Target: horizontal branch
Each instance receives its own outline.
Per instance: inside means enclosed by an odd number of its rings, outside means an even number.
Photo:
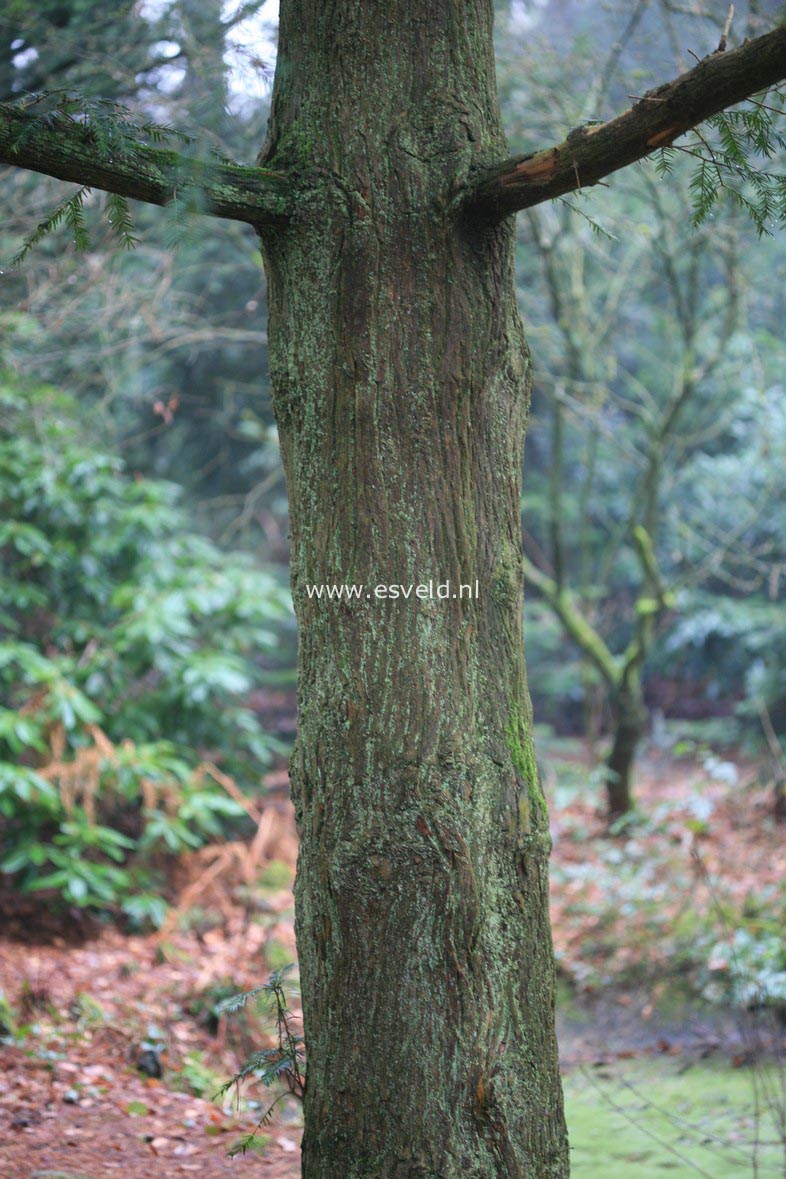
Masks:
[[[192,158],[187,154],[135,143],[115,155],[100,149],[86,124],[66,116],[51,120],[0,103],[0,164],[24,168],[60,179],[159,206],[166,205],[178,196],[185,196],[193,210],[257,226],[281,223],[287,219],[290,204],[287,180],[268,170],[224,162]]]
[[[713,115],[786,78],[786,27],[782,26],[732,51],[714,53],[678,78],[649,92],[626,112],[608,122],[574,129],[561,144],[531,155],[509,159],[480,176],[464,198],[465,207],[475,213],[501,217],[593,184],[606,176],[671,144],[674,140]]]

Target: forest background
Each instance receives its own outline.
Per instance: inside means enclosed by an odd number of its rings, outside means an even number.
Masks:
[[[751,1033],[734,1022],[750,1010],[786,1010],[783,856],[786,641],[782,602],[786,556],[785,243],[771,191],[734,178],[739,143],[775,146],[767,170],[782,170],[782,95],[746,112],[604,186],[525,213],[519,220],[519,300],[537,363],[525,463],[522,532],[528,577],[525,632],[541,764],[554,817],[554,913],[570,1045],[585,1042],[588,1002],[610,992],[641,1013],[661,991],[667,1010],[650,1039],[634,1026],[619,1051],[639,1053],[651,1041],[684,1048],[695,1003],[712,1007],[712,1034],[745,1057]],[[252,848],[274,906],[256,979],[291,958],[286,891],[293,852],[281,779],[294,717],[295,634],[287,588],[287,507],[266,372],[265,285],[256,239],[248,226],[201,218],[185,196],[159,213],[34,176],[14,169],[0,175],[0,257],[7,262],[0,284],[0,583],[0,858],[7,906],[43,896],[75,922],[113,919],[134,936],[159,939],[212,926],[207,894],[189,908],[179,867],[216,848]],[[275,55],[275,5],[195,0],[104,6],[89,0],[0,5],[0,102],[55,89],[119,103],[144,120],[203,136],[223,155],[250,162],[264,134]],[[715,47],[724,15],[715,6],[655,0],[602,8],[577,0],[498,4],[498,78],[512,151],[527,152],[611,113]],[[214,880],[249,912],[250,870],[227,856]],[[734,17],[738,41],[773,26],[779,6],[748,3]],[[227,963],[201,986],[211,1001],[254,979]],[[9,1037],[30,1025],[12,974],[6,1000]],[[60,226],[26,251],[25,241],[54,211]],[[592,1015],[605,1036],[611,1019]]]

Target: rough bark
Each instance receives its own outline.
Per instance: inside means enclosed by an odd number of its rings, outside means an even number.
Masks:
[[[786,26],[782,26],[729,52],[718,51],[678,78],[651,91],[623,114],[603,124],[576,128],[563,143],[527,156],[511,158],[481,174],[469,187],[463,199],[467,207],[487,215],[503,216],[584,187],[593,185],[606,176],[655,152],[713,115],[786,78]]]
[[[295,213],[284,231],[262,234],[269,283],[271,376],[292,511],[292,588],[299,625],[299,730],[291,771],[301,848],[296,889],[296,916],[308,1059],[302,1172],[307,1179],[563,1177],[568,1163],[553,1021],[554,981],[547,894],[548,826],[533,750],[522,646],[522,579],[519,522],[521,452],[529,395],[529,360],[516,307],[512,226],[462,222],[450,198],[473,166],[486,165],[504,153],[494,81],[490,1],[332,5],[318,0],[285,0],[281,9],[279,62],[266,164],[300,178]],[[382,601],[364,596],[377,583],[422,583],[480,584],[480,599]],[[364,598],[351,604],[308,598],[307,585],[363,583]]]
[[[198,211],[259,226],[263,224],[283,224],[289,212],[289,186],[286,178],[262,169],[195,158],[187,155],[142,144],[129,145],[128,151],[120,157],[104,153],[84,123],[66,116],[50,121],[12,106],[0,104],[0,163],[34,170],[59,179],[115,193],[125,197],[157,205],[167,205],[178,192],[189,191],[189,199]]]

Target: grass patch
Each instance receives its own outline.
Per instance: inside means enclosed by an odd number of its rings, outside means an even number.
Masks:
[[[774,1068],[756,1070],[694,1064],[685,1070],[685,1061],[662,1060],[654,1061],[628,1061],[613,1067],[575,1071],[564,1076],[566,1107],[571,1146],[572,1179],[656,1179],[660,1175],[707,1175],[714,1179],[739,1179],[743,1176],[783,1176],[786,1163],[786,1147],[780,1142],[774,1114],[760,1097],[758,1119],[754,1083],[783,1098],[784,1077]],[[757,1155],[753,1143],[760,1142]]]

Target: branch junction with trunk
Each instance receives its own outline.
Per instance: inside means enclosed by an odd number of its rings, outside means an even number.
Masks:
[[[607,122],[576,127],[561,144],[473,171],[461,187],[457,205],[470,217],[503,217],[591,185],[668,145],[707,119],[786,78],[786,24],[733,50],[717,50],[679,77],[648,92],[627,111]],[[189,155],[138,143],[126,159],[107,158],[79,118],[59,119],[56,124],[9,104],[0,104],[0,164],[19,167],[156,205],[166,205],[184,184],[201,194],[200,212],[257,226],[283,224],[294,209],[298,189],[297,176],[238,164],[195,159]]]

